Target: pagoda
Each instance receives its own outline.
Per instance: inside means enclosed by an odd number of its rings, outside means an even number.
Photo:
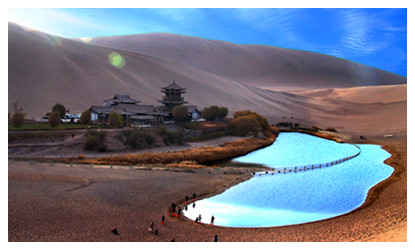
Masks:
[[[157,100],[163,104],[162,109],[166,111],[171,112],[175,106],[183,105],[183,104],[187,103],[181,95],[181,94],[186,93],[185,88],[183,88],[176,84],[174,80],[173,81],[170,85],[169,85],[165,87],[161,88],[161,92],[165,94],[162,98],[162,100]]]

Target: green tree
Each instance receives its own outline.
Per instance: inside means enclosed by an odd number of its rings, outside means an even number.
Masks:
[[[118,126],[123,126],[124,124],[124,119],[122,115],[119,115],[118,118]]]
[[[203,119],[208,120],[210,120],[212,116],[212,113],[210,108],[204,108],[204,110],[203,110],[201,115]]]
[[[218,118],[219,114],[219,107],[217,106],[210,106],[211,113],[211,117],[210,120],[216,120]]]
[[[111,113],[110,114],[108,120],[109,125],[113,128],[118,127],[119,125],[119,116],[115,111]]]
[[[221,107],[219,108],[218,117],[221,121],[222,120],[228,115],[228,108],[224,107]]]
[[[101,152],[103,152],[107,151],[107,147],[105,144],[105,142],[106,132],[102,131],[89,131],[85,133],[84,149],[89,150],[97,150]]]
[[[18,128],[22,126],[24,122],[24,117],[23,113],[18,112],[14,114],[11,119],[11,123],[13,127]]]
[[[247,135],[251,132],[255,137],[258,135],[258,130],[260,127],[260,125],[258,121],[252,117],[248,116],[242,116],[234,119],[228,123],[228,128],[232,135],[242,136],[246,136]]]
[[[80,119],[81,124],[87,125],[88,124],[91,122],[91,111],[89,110],[85,110],[87,111],[82,112]]]
[[[260,115],[255,112],[248,110],[241,110],[243,111],[238,111],[234,113],[233,118],[234,116],[234,119],[239,117],[246,116],[251,117],[257,120],[259,123],[263,131],[264,131],[269,127],[269,123],[268,123],[267,119]]]
[[[187,117],[188,119],[188,110],[187,106],[180,105],[173,108],[172,113],[175,120],[176,121],[178,122],[186,120]]]
[[[66,113],[66,109],[64,105],[60,104],[55,104],[52,108],[52,112],[59,112],[61,118],[63,118],[64,117]]]
[[[52,112],[49,116],[48,121],[50,126],[54,128],[60,125],[61,121],[61,117],[59,112],[55,111],[57,112]]]

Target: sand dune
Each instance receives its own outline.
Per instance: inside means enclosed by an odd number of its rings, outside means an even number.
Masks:
[[[28,116],[38,118],[48,112],[55,103],[61,103],[70,109],[72,113],[79,113],[89,108],[91,104],[102,104],[102,100],[111,97],[117,93],[128,93],[132,98],[140,100],[147,104],[156,104],[161,95],[160,88],[169,84],[174,79],[179,84],[187,89],[185,96],[186,100],[201,107],[213,105],[227,106],[231,111],[242,109],[251,109],[259,111],[264,111],[285,110],[281,105],[294,108],[302,103],[304,98],[277,92],[260,90],[197,68],[141,54],[94,46],[37,32],[27,31],[15,25],[9,25],[9,111],[13,112],[13,103],[17,101],[21,105]],[[112,66],[107,59],[109,54],[115,51],[122,55],[127,63],[122,69]]]
[[[401,83],[406,83],[406,78],[389,72],[335,57],[311,52],[260,45],[239,45],[221,41],[164,33],[147,34],[93,38],[92,44],[132,51],[189,65],[241,83],[253,86],[272,86],[279,89],[294,88],[341,88],[357,86],[382,85],[387,85]]]
[[[13,103],[17,102],[22,106],[28,117],[39,118],[51,109],[55,103],[62,103],[73,113],[79,113],[87,109],[92,105],[101,105],[102,101],[116,94],[128,93],[132,98],[140,100],[146,104],[157,104],[157,100],[161,97],[160,88],[169,84],[174,80],[187,89],[186,100],[202,108],[214,104],[228,107],[231,112],[243,109],[251,109],[268,117],[272,123],[280,121],[285,117],[296,117],[297,122],[311,124],[315,122],[311,115],[326,110],[335,112],[342,107],[337,104],[321,102],[312,95],[306,94],[288,93],[280,89],[302,88],[315,89],[320,87],[341,88],[366,85],[405,84],[406,78],[376,69],[333,57],[309,52],[254,45],[237,45],[229,43],[198,38],[167,34],[155,34],[92,39],[91,44],[57,37],[39,32],[26,30],[17,25],[9,23],[9,83],[8,96],[9,112],[13,112]],[[123,68],[116,68],[108,62],[108,55],[115,51],[124,57],[126,63]],[[378,99],[389,98],[388,95],[400,96],[405,90],[391,89],[379,93]],[[344,101],[351,101],[346,98],[348,90],[342,94]],[[133,44],[138,45],[132,48],[128,47]],[[109,48],[110,45],[121,49]]]
[[[358,103],[388,103],[406,101],[407,99],[407,84],[401,85],[377,86],[367,86],[351,88],[343,89],[339,88],[321,89],[314,90],[296,91],[290,92],[294,94],[312,98],[325,99],[335,99],[349,102]]]

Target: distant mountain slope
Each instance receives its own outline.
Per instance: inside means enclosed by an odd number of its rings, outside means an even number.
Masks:
[[[104,99],[110,98],[116,94],[129,94],[131,98],[141,100],[143,104],[158,104],[156,100],[161,98],[160,88],[169,84],[175,79],[178,84],[186,88],[187,92],[184,96],[189,103],[195,104],[202,108],[211,105],[227,106],[231,112],[242,109],[249,109],[273,116],[304,113],[303,117],[307,117],[307,98],[284,93],[260,89],[244,85],[236,81],[187,65],[141,54],[91,45],[38,32],[26,30],[17,25],[9,23],[8,39],[8,97],[9,111],[13,113],[13,103],[17,102],[22,107],[29,117],[39,118],[51,109],[55,103],[62,103],[73,113],[79,113],[87,109],[92,105],[102,104]],[[108,55],[115,51],[122,55],[126,62],[123,68],[116,68],[108,62]]]
[[[92,44],[136,52],[159,58],[165,59],[188,65],[243,84],[248,84],[252,86],[269,87],[284,89],[289,88],[337,88],[380,85],[403,84],[407,83],[407,78],[402,76],[354,62],[326,55],[311,52],[258,45],[239,45],[226,42],[166,33],[147,34],[93,38]]]

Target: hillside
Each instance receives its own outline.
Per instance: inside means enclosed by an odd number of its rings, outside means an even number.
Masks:
[[[55,103],[62,103],[74,113],[78,113],[89,108],[93,104],[102,104],[103,100],[111,97],[115,94],[127,93],[133,98],[148,104],[156,104],[161,95],[160,88],[170,84],[173,79],[180,85],[186,88],[188,92],[183,96],[191,103],[202,107],[214,104],[228,107],[233,111],[241,109],[251,109],[267,113],[271,110],[279,110],[283,112],[293,112],[303,105],[306,98],[278,92],[257,89],[203,70],[174,62],[137,53],[129,52],[86,44],[34,31],[28,31],[16,25],[9,24],[9,87],[8,92],[9,102],[9,111],[13,112],[13,103],[17,101],[21,105],[28,116],[38,118],[48,112]],[[113,66],[108,62],[108,55],[115,51],[125,57],[126,65],[120,69]]]
[[[364,120],[362,127],[368,129],[374,121],[382,132],[389,126],[398,124],[399,131],[406,130],[406,78],[391,73],[334,57],[309,52],[254,45],[237,45],[229,43],[198,38],[167,34],[155,34],[93,39],[89,44],[25,29],[17,25],[9,23],[8,58],[8,110],[13,113],[13,103],[17,102],[28,116],[38,119],[48,112],[55,103],[62,103],[73,113],[79,113],[87,109],[92,105],[101,105],[104,99],[110,98],[116,94],[129,94],[131,98],[141,100],[143,104],[158,104],[157,100],[161,98],[160,88],[170,84],[173,79],[188,90],[183,96],[190,104],[194,104],[201,108],[212,105],[225,106],[229,108],[231,114],[236,110],[249,109],[261,113],[273,123],[292,117],[294,121],[303,124],[323,126],[335,126],[344,129]],[[124,68],[117,68],[108,62],[108,56],[114,51],[123,56],[126,62]],[[390,114],[396,117],[384,123],[377,122]],[[281,89],[291,90],[300,88],[303,92],[285,92]],[[332,94],[327,88],[341,89]],[[368,86],[365,88],[348,88],[353,86]],[[369,96],[365,103],[358,101]],[[379,103],[381,100],[392,100],[386,103]],[[388,88],[379,86],[395,84]],[[331,94],[324,98],[324,93]]]
[[[273,87],[281,90],[297,88],[305,89],[326,88],[340,88],[362,86],[401,84],[406,83],[406,78],[395,74],[354,62],[326,55],[311,52],[260,45],[239,45],[226,42],[166,33],[147,34],[93,38],[92,43],[97,45],[131,51],[173,61],[207,71],[219,76],[244,84],[260,87]]]

